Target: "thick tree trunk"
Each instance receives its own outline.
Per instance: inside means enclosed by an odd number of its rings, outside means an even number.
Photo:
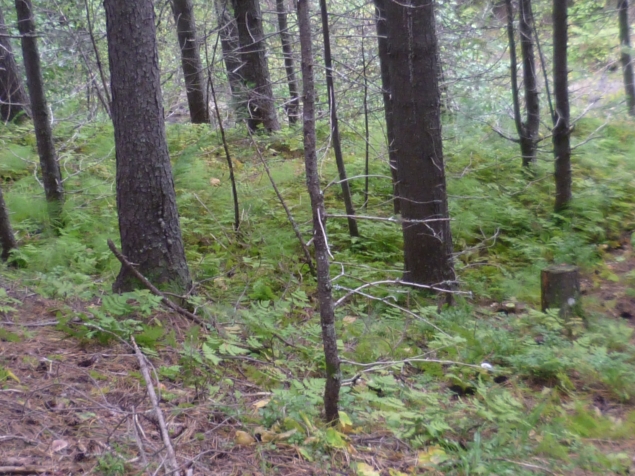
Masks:
[[[438,46],[435,28],[434,5],[428,0],[410,0],[405,2],[386,1],[384,5],[387,29],[387,40],[391,50],[388,59],[391,86],[392,124],[394,135],[394,146],[398,162],[397,167],[400,204],[403,223],[405,269],[404,280],[425,285],[435,284],[450,287],[454,279],[452,256],[452,240],[448,212],[440,120],[440,95],[438,81]]]
[[[266,53],[266,49],[259,0],[232,0],[240,45],[238,56],[243,64],[240,70],[242,85],[241,101],[245,101],[249,115],[247,119],[248,127],[254,132],[260,124],[269,132],[280,130],[276,112]]]
[[[0,191],[0,242],[2,246],[2,252],[0,258],[5,262],[9,257],[11,250],[17,248],[17,243],[11,225],[6,205],[3,196],[1,188]]]
[[[326,0],[320,0],[320,5],[324,46],[324,60],[326,68],[326,72],[327,90],[329,98],[329,105],[331,132],[332,143],[339,175],[340,184],[342,191],[343,199],[345,206],[350,236],[355,237],[359,236],[358,226],[355,217],[355,212],[352,200],[349,181],[348,182],[342,151],[339,130],[339,125],[333,75],[333,69],[331,52],[330,37]]]
[[[237,99],[241,90],[241,75],[240,70],[242,63],[238,56],[239,43],[236,22],[229,9],[229,0],[215,0],[215,4],[219,27],[219,32],[223,58],[227,72],[227,76],[233,98]]]
[[[28,108],[28,100],[18,69],[12,50],[10,39],[5,36],[0,36],[0,119],[6,122],[14,120],[19,114],[21,118],[27,119],[30,115]],[[7,35],[8,33],[2,11],[0,9],[0,35]]]
[[[537,76],[535,64],[534,43],[533,39],[534,23],[531,0],[519,0],[519,12],[520,20],[519,25],[521,52],[523,64],[524,92],[525,105],[526,109],[526,120],[522,125],[523,133],[520,137],[521,152],[523,157],[523,166],[528,166],[535,162],[540,121],[540,107],[537,83]]]
[[[568,27],[567,23],[568,11],[567,1],[553,0],[553,74],[555,106],[553,135],[552,139],[554,148],[556,197],[555,198],[555,211],[559,212],[567,208],[572,197],[571,182],[570,115],[568,87],[568,72],[567,57]]]
[[[55,228],[62,226],[61,217],[64,200],[64,194],[60,168],[58,163],[54,146],[48,107],[46,100],[41,71],[39,54],[35,32],[35,25],[33,17],[31,0],[15,0],[15,4],[18,21],[18,28],[21,35],[21,43],[27,79],[27,85],[29,93],[37,146],[42,172],[42,179],[49,208],[49,214]]]
[[[632,61],[632,57],[630,53],[631,44],[630,39],[630,28],[628,11],[629,7],[628,0],[618,0],[619,24],[619,28],[621,51],[621,61],[622,65],[625,90],[629,115],[635,115],[635,84]]]
[[[394,134],[392,122],[393,111],[392,111],[390,75],[388,64],[389,62],[389,47],[387,39],[387,28],[384,9],[385,0],[375,0],[376,14],[376,25],[378,41],[378,53],[380,60],[380,69],[382,85],[382,91],[385,114],[387,142],[389,158],[389,162],[393,183],[393,206],[395,214],[400,214],[400,209],[397,169],[397,155],[394,146]]]
[[[338,405],[341,382],[340,363],[337,346],[337,340],[329,268],[328,246],[325,234],[325,213],[323,196],[320,187],[316,146],[315,119],[315,92],[313,68],[314,64],[312,49],[311,26],[309,12],[309,0],[298,0],[297,7],[302,60],[301,64],[303,84],[303,124],[305,161],[307,185],[310,195],[313,214],[313,232],[316,261],[321,324],[326,366],[326,383],[324,399],[326,421],[331,424],[338,420]]]
[[[172,9],[176,25],[179,44],[181,52],[181,58],[190,115],[192,123],[201,124],[209,123],[209,112],[203,70],[199,52],[199,47],[196,36],[196,28],[192,0],[172,0]]]
[[[292,45],[293,40],[291,35],[288,30],[287,12],[285,0],[276,0],[277,13],[279,30],[283,51],[285,68],[290,96],[290,99],[285,108],[288,116],[289,124],[296,124],[299,112],[299,101],[297,80],[296,79]]]
[[[127,259],[137,265],[137,269],[155,285],[169,288],[177,292],[188,290],[191,284],[182,241],[169,155],[166,142],[155,28],[155,16],[152,0],[105,0],[108,47],[111,76],[112,109],[115,138],[117,171],[116,176],[117,202],[122,250]],[[112,288],[118,292],[129,291],[141,286],[137,279],[123,266]]]

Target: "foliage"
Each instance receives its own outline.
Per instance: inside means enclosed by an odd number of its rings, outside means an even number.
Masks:
[[[622,454],[594,446],[594,438],[621,443],[634,433],[635,357],[631,326],[608,318],[591,305],[583,319],[562,320],[555,311],[538,312],[539,270],[549,263],[576,263],[595,285],[602,278],[632,286],[633,275],[619,276],[605,263],[635,228],[635,137],[631,121],[593,113],[574,125],[574,151],[574,202],[566,214],[554,215],[551,153],[547,127],[543,131],[539,161],[531,177],[519,171],[517,146],[500,138],[487,123],[512,128],[505,114],[508,90],[497,79],[508,74],[503,41],[497,36],[504,24],[484,16],[479,2],[439,2],[442,54],[448,60],[444,144],[452,230],[461,292],[452,308],[440,309],[432,296],[389,284],[365,287],[365,296],[348,296],[336,307],[338,344],[342,359],[341,426],[330,429],[321,423],[324,359],[314,284],[294,234],[242,125],[227,130],[229,151],[235,163],[243,224],[239,233],[234,232],[229,176],[219,133],[207,126],[169,124],[167,135],[188,262],[198,286],[186,305],[211,325],[170,330],[157,297],[144,290],[114,296],[109,289],[120,266],[105,243],[117,237],[113,128],[99,117],[84,124],[58,118],[54,125],[68,198],[64,208],[68,224],[58,237],[51,229],[42,190],[34,174],[37,158],[31,125],[8,125],[0,131],[0,176],[20,248],[10,257],[17,269],[2,268],[3,277],[23,283],[44,297],[81,304],[57,308],[59,329],[82,341],[108,345],[133,338],[152,356],[172,356],[157,366],[159,378],[194,392],[198,401],[212,399],[220,411],[249,429],[258,426],[285,439],[305,460],[336,466],[334,455],[363,451],[360,435],[376,433],[407,445],[418,460],[412,472],[434,470],[447,474],[532,474],[533,470],[516,463],[536,459],[563,472],[580,468],[602,474],[625,474],[629,464]],[[390,174],[385,159],[385,141],[378,93],[370,98],[370,199],[363,214],[385,220],[359,220],[361,238],[349,238],[345,221],[331,216],[326,224],[333,261],[333,288],[336,300],[367,282],[397,280],[403,273],[401,228],[392,219]],[[311,215],[303,175],[301,131],[289,126],[273,137],[254,137],[306,242],[311,238]],[[571,10],[573,78],[613,61],[617,50],[610,48],[616,29],[606,25],[599,36],[582,21],[606,14],[597,1],[578,1]],[[341,92],[343,144],[354,201],[360,207],[364,196],[365,151],[357,83]],[[73,59],[77,53],[61,49],[56,66],[46,69],[57,118],[80,110],[96,118],[67,79],[82,69]],[[319,155],[327,211],[337,213],[342,209],[334,159],[326,146]],[[178,58],[167,8],[159,20],[162,65],[172,65]],[[345,38],[358,37],[357,26],[337,24],[342,40],[341,64],[360,65],[357,50]],[[181,89],[178,79],[164,81],[167,113],[178,113]],[[103,474],[125,474],[128,470],[120,458],[104,454],[96,469]],[[0,313],[7,320],[22,304],[0,287]],[[256,401],[237,383],[240,379],[267,395]],[[318,125],[318,139],[325,145],[331,132],[327,120]],[[83,15],[69,15],[69,25],[85,28]],[[600,397],[625,411],[619,414],[596,403]],[[0,368],[0,385],[14,379],[4,364]],[[547,2],[536,2],[537,19],[547,15]],[[49,31],[58,31],[53,18],[39,18]],[[50,64],[55,53],[46,42],[43,57]],[[3,330],[0,340],[21,339],[20,335]],[[379,66],[369,59],[368,72],[377,76]],[[372,13],[352,4],[368,22]],[[358,474],[373,474],[359,462]],[[282,83],[275,86],[280,95],[286,94]],[[478,25],[469,31],[456,25]]]

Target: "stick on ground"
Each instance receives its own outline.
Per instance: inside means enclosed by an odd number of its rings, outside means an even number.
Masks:
[[[117,249],[112,240],[108,239],[107,242],[111,251],[121,263],[125,267],[138,279],[139,279],[146,288],[150,290],[153,294],[162,298],[162,302],[169,308],[198,324],[204,326],[207,324],[204,320],[173,302],[163,293],[157,288],[134,267]],[[221,332],[215,322],[211,322],[218,331]]]
[[[141,372],[144,378],[150,399],[161,431],[161,436],[167,452],[167,458],[166,462],[167,474],[172,475],[179,475],[179,467],[174,449],[171,442],[163,414],[159,406],[158,399],[152,383],[151,376],[146,364],[146,358],[141,352],[132,336],[131,341],[138,359]]]

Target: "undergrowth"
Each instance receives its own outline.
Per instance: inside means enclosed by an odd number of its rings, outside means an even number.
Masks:
[[[631,463],[619,452],[606,452],[593,445],[594,439],[622,441],[635,431],[635,413],[630,405],[635,395],[635,356],[630,327],[590,311],[582,318],[565,321],[554,312],[538,313],[539,270],[549,263],[575,263],[585,272],[608,273],[603,254],[621,245],[624,236],[635,228],[634,194],[635,136],[630,123],[615,122],[601,129],[596,138],[574,152],[574,202],[568,214],[553,214],[552,163],[544,153],[530,178],[519,171],[517,150],[486,129],[449,120],[444,126],[449,198],[457,270],[462,289],[472,296],[458,296],[454,308],[439,310],[431,297],[390,286],[373,289],[373,298],[348,298],[337,307],[337,329],[343,363],[342,424],[336,429],[320,424],[323,354],[313,283],[293,232],[252,147],[239,129],[228,132],[237,174],[243,225],[238,236],[232,231],[233,215],[227,168],[218,134],[206,127],[173,124],[167,131],[188,264],[198,285],[191,307],[224,329],[224,338],[210,329],[191,328],[180,338],[157,316],[161,301],[144,291],[113,296],[109,288],[120,266],[106,246],[107,238],[117,239],[112,128],[103,124],[86,125],[79,132],[62,126],[57,130],[68,199],[64,209],[67,225],[58,237],[51,229],[42,191],[34,175],[35,159],[34,139],[27,127],[9,126],[1,131],[0,178],[20,246],[11,258],[17,269],[3,268],[2,273],[51,299],[84,301],[83,312],[69,306],[58,309],[59,329],[78,339],[105,344],[132,336],[155,357],[168,349],[178,353],[178,361],[158,367],[159,375],[218,403],[221,410],[249,428],[258,425],[298,446],[302,458],[322,463],[331,451],[351,452],[362,434],[386,431],[416,453],[420,468],[437,468],[448,474],[532,474],[533,469],[516,463],[531,458],[564,468],[624,474]],[[331,217],[327,224],[333,260],[335,298],[368,281],[399,278],[402,273],[400,228],[389,221],[360,220],[361,238],[349,238],[345,221]],[[310,237],[310,205],[304,182],[300,132],[287,129],[274,138],[255,138],[307,242]],[[370,200],[363,214],[392,217],[390,174],[384,161],[371,160]],[[336,176],[333,157],[324,153],[321,164],[327,209],[338,212],[342,207],[337,184],[326,185]],[[349,176],[364,173],[363,146],[357,137],[343,137]],[[239,374],[270,395],[254,404],[235,387],[231,377]],[[588,118],[575,126],[574,141],[583,142],[601,123]],[[598,396],[628,409],[618,414],[595,411]],[[11,315],[20,304],[0,293],[0,313]],[[505,301],[525,304],[513,315],[488,305]],[[363,202],[363,180],[350,181],[356,206]],[[381,133],[372,136],[373,150],[382,150]],[[0,382],[11,377],[0,366]]]

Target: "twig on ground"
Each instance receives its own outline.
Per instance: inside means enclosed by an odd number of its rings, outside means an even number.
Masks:
[[[555,475],[556,473],[552,471],[548,468],[543,466],[531,464],[529,463],[520,462],[502,458],[499,459],[499,460],[518,465],[519,466],[534,470],[541,471],[545,472],[552,475]]]
[[[30,327],[41,327],[54,326],[58,324],[60,323],[57,321],[50,321],[31,323],[14,322],[8,321],[2,321],[0,324],[9,326]]]
[[[179,474],[179,465],[176,459],[176,455],[170,439],[168,431],[162,411],[161,411],[148,368],[146,363],[146,359],[137,345],[133,337],[131,337],[131,341],[138,359],[142,375],[145,381],[149,396],[160,428],[162,439],[166,449],[167,455],[166,463],[167,473],[170,475]]]
[[[0,466],[0,474],[25,474],[42,473],[46,473],[52,470],[51,468],[47,468],[36,466]]]
[[[133,414],[131,419],[132,425],[132,430],[134,437],[136,443],[140,453],[140,458],[144,468],[148,468],[149,465],[146,453],[140,435],[143,431],[139,425],[135,407],[133,405]]]

